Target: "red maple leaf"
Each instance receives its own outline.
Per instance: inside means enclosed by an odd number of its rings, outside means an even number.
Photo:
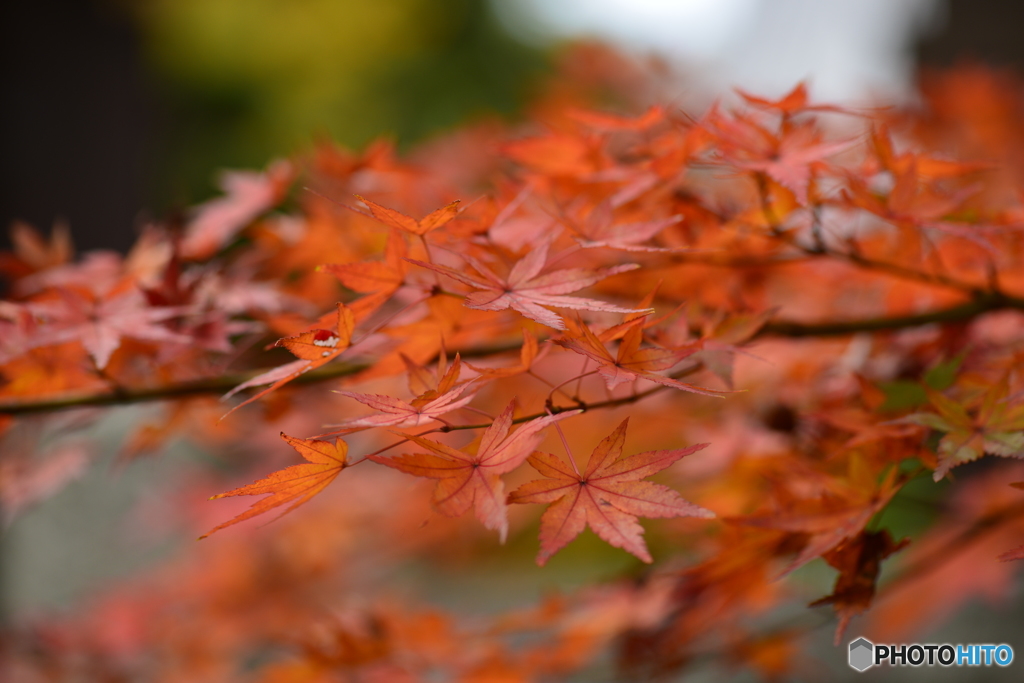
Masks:
[[[654,518],[683,516],[714,517],[712,512],[686,501],[675,490],[642,479],[666,468],[682,458],[709,445],[704,443],[681,449],[650,451],[623,457],[622,453],[628,418],[593,451],[586,469],[583,473],[553,455],[537,452],[527,460],[539,472],[549,478],[529,482],[510,494],[508,503],[552,503],[541,517],[541,549],[536,561],[542,566],[555,553],[581,533],[588,525],[603,539],[613,546],[624,549],[648,564],[653,561],[642,538],[643,530],[636,520],[638,516]]]
[[[461,368],[461,357],[457,354],[450,369],[441,377],[436,389],[429,389],[409,402],[386,395],[374,394],[366,394],[344,391],[336,392],[354,399],[379,411],[381,414],[350,420],[340,424],[330,426],[345,429],[355,427],[380,427],[384,426],[405,427],[412,427],[426,424],[465,405],[473,399],[473,395],[463,396],[466,390],[475,384],[473,380],[457,384]],[[412,378],[416,378],[416,373],[410,373]]]
[[[438,272],[480,291],[469,294],[464,302],[467,307],[481,310],[496,311],[512,308],[530,319],[556,329],[565,329],[563,318],[543,307],[548,306],[584,310],[626,313],[642,312],[587,298],[563,296],[613,275],[638,268],[638,264],[626,264],[602,270],[576,268],[559,270],[541,275],[547,260],[549,242],[544,242],[514,265],[507,277],[503,279],[477,259],[463,252],[459,255],[480,275],[476,277],[448,267],[410,259],[412,263]]]
[[[520,466],[541,440],[541,432],[552,424],[583,411],[572,410],[531,420],[510,435],[515,405],[514,399],[483,434],[474,452],[470,453],[418,436],[406,437],[430,453],[408,454],[390,458],[374,455],[368,456],[371,460],[416,476],[438,479],[433,498],[434,507],[444,515],[459,516],[473,505],[477,516],[486,528],[499,531],[501,542],[505,541],[508,527],[504,486],[499,476]]]
[[[104,369],[114,351],[119,348],[124,337],[154,341],[189,343],[191,338],[173,331],[161,323],[190,311],[184,307],[148,307],[142,292],[128,280],[101,296],[97,296],[83,289],[58,288],[59,301],[29,304],[30,311],[45,322],[39,328],[38,334],[31,341],[32,346],[52,345],[70,341],[79,341],[89,353],[100,370]]]
[[[642,318],[627,322],[628,327],[614,357],[606,348],[603,341],[582,322],[577,323],[561,338],[553,341],[557,344],[598,362],[598,373],[605,381],[610,390],[624,382],[644,379],[677,389],[710,396],[720,396],[722,392],[702,388],[658,374],[654,371],[666,370],[701,349],[699,344],[677,349],[657,347],[641,348],[643,319]]]

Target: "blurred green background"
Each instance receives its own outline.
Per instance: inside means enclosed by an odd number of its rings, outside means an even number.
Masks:
[[[48,230],[54,218],[68,218],[78,248],[128,248],[145,220],[204,200],[217,192],[213,180],[219,168],[262,168],[270,159],[297,153],[325,137],[356,150],[378,135],[392,136],[403,148],[429,135],[476,118],[513,115],[528,97],[537,78],[547,70],[548,57],[505,33],[486,0],[40,0],[0,3],[0,24],[9,29],[0,45],[0,90],[6,94],[0,129],[0,221],[5,227],[18,218]]]
[[[151,0],[135,7],[147,61],[159,78],[160,94],[171,118],[161,188],[193,200],[208,192],[210,169],[224,166],[261,167],[270,158],[307,147],[314,135],[327,136],[346,146],[359,147],[381,134],[394,136],[403,146],[474,117],[514,113],[526,98],[532,78],[544,69],[544,57],[504,34],[483,0],[389,0],[377,3],[360,0]]]

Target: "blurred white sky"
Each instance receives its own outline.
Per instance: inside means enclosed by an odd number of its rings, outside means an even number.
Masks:
[[[536,43],[571,37],[591,36],[601,38],[633,52],[656,52],[683,67],[688,76],[698,78],[698,85],[717,92],[735,86],[766,95],[780,95],[802,79],[809,78],[815,98],[849,102],[877,96],[893,99],[907,98],[913,67],[909,52],[915,36],[942,22],[942,0],[492,0],[502,20],[519,36]]]

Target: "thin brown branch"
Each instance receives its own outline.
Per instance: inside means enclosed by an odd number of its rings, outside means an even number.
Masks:
[[[1024,310],[1024,299],[996,293],[983,295],[965,303],[919,314],[809,323],[778,320],[767,323],[758,333],[757,337],[773,337],[804,338],[841,336],[851,334],[905,329],[928,324],[959,323],[966,322],[986,313],[1001,310]],[[0,403],[0,414],[15,415],[50,412],[85,407],[97,407],[141,403],[194,396],[223,394],[238,385],[266,371],[261,370],[141,388],[122,387],[115,391],[94,392],[23,401]],[[368,368],[365,364],[338,362],[302,375],[291,383],[297,385],[306,385],[353,375]],[[508,344],[476,347],[457,351],[464,357],[480,357],[517,350],[519,345]]]
[[[771,236],[798,250],[807,256],[830,258],[844,261],[862,269],[884,273],[898,278],[951,289],[977,297],[999,291],[994,289],[990,291],[980,286],[938,273],[925,272],[899,264],[871,259],[853,250],[843,251],[830,248],[825,244],[821,230],[817,207],[812,209],[812,234],[815,240],[814,247],[804,244],[791,235],[786,233],[771,204],[768,181],[764,174],[759,173],[755,175],[762,212],[768,225]]]
[[[879,591],[880,598],[938,569],[944,564],[957,557],[975,543],[981,540],[985,535],[994,531],[1000,526],[1024,514],[1024,500],[1014,504],[1006,506],[982,516],[938,547],[903,568],[897,576],[884,584]],[[990,558],[994,563],[996,558]]]
[[[120,387],[115,391],[63,395],[58,397],[32,401],[0,403],[0,414],[13,415],[47,412],[87,407],[99,407],[157,401],[206,395],[224,394],[234,387],[263,373],[266,369],[139,388]],[[293,381],[294,385],[311,384],[354,374],[370,366],[363,364],[335,363],[301,375]]]
[[[649,396],[671,387],[664,385],[659,385],[645,391],[618,398],[590,403],[582,401],[576,401],[573,405],[561,406],[548,405],[544,411],[522,416],[513,420],[513,424],[519,424],[547,416],[574,410],[587,411],[630,404],[641,400]],[[468,425],[453,425],[440,428],[439,431],[444,432],[464,430],[483,429],[489,427],[490,423]],[[703,368],[702,363],[668,375],[673,379],[680,379],[696,372]]]
[[[905,329],[929,324],[960,323],[969,321],[983,314],[999,310],[1024,310],[1024,299],[1000,294],[981,295],[965,303],[924,313],[817,323],[800,323],[781,320],[769,322],[761,328],[757,336],[775,336],[796,338],[841,336],[851,334]]]

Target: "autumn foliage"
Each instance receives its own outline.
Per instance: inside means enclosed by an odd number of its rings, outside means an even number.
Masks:
[[[8,625],[0,658],[14,680],[293,681],[548,681],[600,671],[634,681],[710,665],[752,669],[765,678],[813,676],[825,655],[805,652],[806,635],[821,626],[885,639],[918,638],[973,597],[1006,594],[1024,553],[1024,384],[1024,88],[1006,77],[969,69],[925,78],[920,109],[838,107],[816,103],[802,84],[778,101],[736,92],[698,113],[659,103],[631,67],[602,53],[584,53],[536,104],[525,124],[468,126],[402,157],[386,140],[354,153],[327,144],[258,172],[228,172],[222,197],[194,208],[185,219],[149,225],[127,257],[98,251],[74,260],[68,233],[17,226],[0,266],[9,286],[0,308],[0,498],[8,518],[60,487],[77,472],[50,434],[107,418],[117,404],[159,403],[123,442],[119,467],[183,437],[220,463],[172,484],[180,528],[193,539],[173,561],[94,596],[81,610]],[[550,589],[536,601],[501,602],[512,575]],[[430,584],[474,579],[460,600]],[[597,92],[616,94],[615,114],[595,105]]]

